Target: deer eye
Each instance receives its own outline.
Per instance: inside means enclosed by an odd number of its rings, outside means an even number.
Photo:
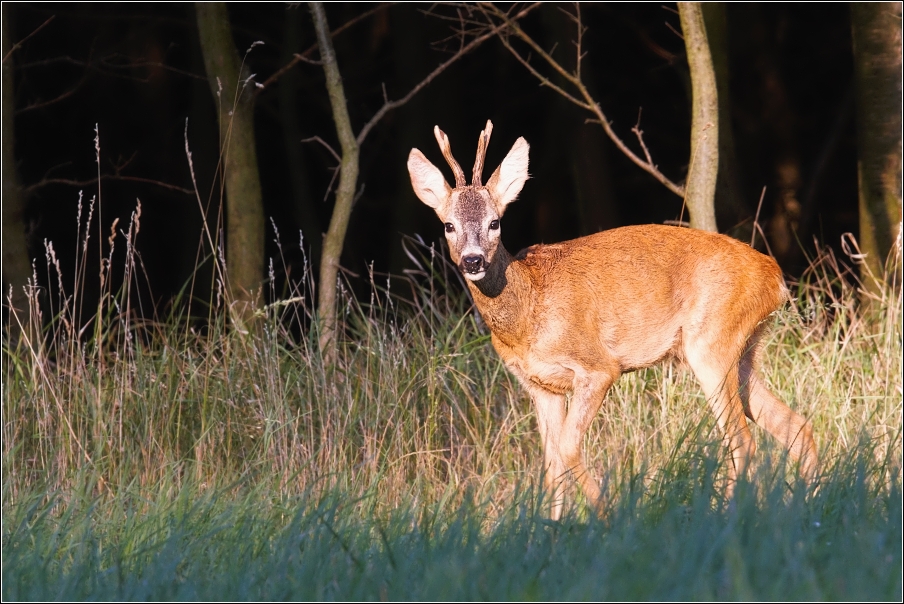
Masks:
[[[489,228],[492,230],[498,230],[500,225],[499,221],[500,220],[496,219],[490,222]]]
[[[448,222],[444,223],[445,230],[447,233],[451,233],[455,231],[454,225],[451,223]]]

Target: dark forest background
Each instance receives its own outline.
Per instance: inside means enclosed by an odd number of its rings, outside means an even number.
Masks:
[[[65,274],[74,272],[77,204],[98,194],[97,172],[101,173],[101,231],[107,234],[115,217],[123,229],[140,198],[142,210],[137,246],[147,279],[139,279],[144,308],[162,312],[195,271],[203,221],[186,157],[186,132],[201,198],[215,212],[220,196],[216,173],[219,151],[216,106],[205,74],[194,4],[3,4],[4,29],[17,46],[13,56],[15,161],[24,204],[23,219],[29,258],[36,259],[38,278],[47,286],[44,241],[52,241]],[[365,278],[371,262],[376,272],[398,273],[411,265],[401,246],[402,236],[420,234],[427,242],[442,240],[442,224],[413,194],[406,168],[407,153],[415,146],[445,170],[431,130],[436,123],[448,134],[461,164],[469,169],[480,130],[488,118],[496,125],[486,164],[492,171],[519,135],[531,143],[531,179],[503,221],[503,241],[512,252],[536,242],[554,242],[622,225],[679,220],[683,201],[629,161],[579,109],[540,83],[494,38],[450,67],[407,104],[385,115],[361,147],[359,189],[342,258],[342,267]],[[758,218],[770,249],[790,277],[802,272],[816,240],[837,247],[843,232],[858,233],[858,200],[850,7],[845,3],[727,4],[727,69],[737,171],[730,201],[723,190],[716,200],[719,230],[749,240],[761,193],[766,188]],[[287,276],[300,279],[304,255],[316,264],[335,198],[329,191],[338,161],[314,136],[339,149],[321,65],[301,61],[271,81],[267,80],[317,41],[307,5],[256,3],[228,5],[235,44],[259,87],[255,101],[256,142],[267,228],[266,258],[274,257],[278,293]],[[691,85],[675,5],[646,3],[584,5],[584,79],[624,140],[640,151],[631,129],[639,121],[656,165],[676,183],[688,172]],[[353,125],[357,131],[383,104],[384,89],[390,99],[399,98],[458,48],[452,6],[421,4],[376,5],[335,3],[325,6],[333,30],[371,11],[333,39]],[[566,58],[573,50],[574,25],[557,4],[537,8],[521,24],[545,47]],[[95,125],[99,134],[100,165],[95,162]]]

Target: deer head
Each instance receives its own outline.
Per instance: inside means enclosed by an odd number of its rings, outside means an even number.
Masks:
[[[518,138],[500,165],[494,172],[485,187],[482,182],[483,165],[492,130],[492,122],[488,120],[485,128],[480,134],[471,185],[467,184],[464,172],[452,154],[448,137],[435,125],[434,133],[443,155],[453,171],[455,178],[455,188],[450,187],[440,171],[416,147],[411,150],[407,164],[414,191],[420,200],[433,209],[444,224],[451,257],[470,281],[478,281],[484,277],[495,256],[500,240],[500,220],[507,206],[516,199],[528,177],[528,161],[529,145],[523,137]]]

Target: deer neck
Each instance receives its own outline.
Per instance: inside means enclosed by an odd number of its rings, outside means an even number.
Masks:
[[[514,345],[523,335],[527,327],[532,299],[532,289],[530,277],[526,268],[511,256],[500,243],[485,276],[479,281],[467,281],[473,299],[482,317],[494,335],[507,344]]]

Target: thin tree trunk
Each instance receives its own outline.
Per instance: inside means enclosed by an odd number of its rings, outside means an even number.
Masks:
[[[902,78],[902,3],[852,3],[851,8],[855,77],[859,196],[860,240],[861,252],[866,254],[862,280],[869,289],[879,289],[879,284],[868,277],[869,273],[879,279],[884,276],[885,262],[896,243],[900,245],[902,213]],[[887,277],[901,283],[901,265],[899,256],[897,265]]]
[[[11,340],[17,340],[19,332],[19,321],[26,325],[27,300],[23,289],[31,273],[23,217],[24,201],[17,174],[14,150],[14,129],[13,58],[11,54],[2,64],[2,248],[2,270],[3,284],[2,293],[4,304],[11,303],[9,326]],[[9,34],[9,5],[3,4],[2,46],[3,56],[6,57],[12,47],[12,41]],[[12,287],[11,299],[6,299]],[[18,320],[13,314],[13,308],[18,316]]]
[[[310,7],[313,17],[334,120],[342,151],[339,180],[335,203],[328,231],[324,239],[320,267],[318,314],[320,325],[320,345],[326,361],[330,363],[335,359],[337,323],[336,297],[339,262],[354,200],[359,168],[359,147],[352,128],[338,65],[323,4],[318,2],[311,2]]]
[[[196,8],[199,34],[207,75],[218,111],[223,176],[226,192],[226,261],[233,320],[241,324],[250,317],[251,301],[259,294],[264,268],[264,214],[254,135],[253,90],[241,80],[241,62],[233,40],[227,9],[225,3],[208,3],[198,2]]]
[[[678,2],[679,14],[685,43],[692,86],[691,154],[689,171],[685,191],[685,200],[690,216],[691,227],[701,230],[717,231],[714,202],[719,163],[719,109],[715,74],[700,2]]]

